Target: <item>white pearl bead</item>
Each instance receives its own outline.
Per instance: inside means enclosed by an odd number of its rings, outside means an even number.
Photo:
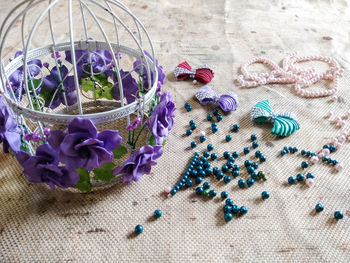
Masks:
[[[205,131],[200,131],[200,136],[205,136],[206,135]]]
[[[310,162],[314,164],[318,163],[319,159],[317,156],[312,156],[310,160]]]
[[[308,187],[310,187],[314,186],[314,180],[311,178],[307,178],[305,182]]]
[[[168,194],[171,192],[171,187],[169,186],[164,188],[164,192]]]
[[[197,80],[193,80],[193,84],[196,85],[198,83]]]
[[[338,163],[335,167],[335,168],[338,172],[342,171],[344,167],[343,166],[342,164]]]
[[[325,156],[329,155],[330,154],[330,150],[326,148],[322,150],[322,152],[324,155]]]

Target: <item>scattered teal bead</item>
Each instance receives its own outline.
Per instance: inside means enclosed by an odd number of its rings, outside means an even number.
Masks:
[[[184,105],[184,108],[190,107],[190,105],[187,101]]]
[[[314,177],[315,176],[311,173],[307,173],[306,178],[310,178],[313,179]]]
[[[283,147],[283,151],[284,150],[288,153],[289,152],[288,147],[284,146],[286,147]]]
[[[215,133],[219,130],[218,129],[217,127],[212,127],[212,132]]]
[[[227,222],[231,221],[233,217],[232,213],[225,213],[225,214],[224,218],[226,222]]]
[[[296,179],[292,176],[291,175],[288,179],[288,183],[291,184],[295,184],[296,183]]]
[[[238,170],[233,170],[232,173],[233,178],[237,178],[240,174]]]
[[[232,162],[227,162],[226,165],[228,168],[232,168],[233,164]]]
[[[257,135],[256,134],[252,134],[250,137],[251,141],[253,141],[257,140]]]
[[[191,179],[186,180],[186,183],[185,183],[187,187],[191,187],[193,183]]]
[[[200,138],[200,142],[204,143],[202,142],[206,141],[206,137],[202,135],[203,136],[200,136],[199,140]]]
[[[154,218],[156,218],[156,219],[161,217],[162,215],[162,211],[158,209],[156,211],[155,209],[153,216],[154,214]]]
[[[255,152],[255,157],[260,158],[258,157],[262,156],[262,152],[258,150],[258,151]]]
[[[197,176],[198,172],[196,170],[192,170],[191,174],[193,175],[191,176]]]
[[[332,163],[333,165],[337,165],[338,163],[338,161],[337,160],[333,160]]]
[[[301,167],[304,168],[304,169],[309,167],[309,163],[307,161],[303,161],[301,164]]]
[[[211,144],[208,144],[207,147],[207,149],[209,152],[213,150],[214,148],[215,147]]]
[[[203,154],[204,157],[209,157],[210,155],[211,154],[207,151],[206,150]]]
[[[258,178],[258,174],[256,172],[252,172],[250,175],[252,179],[256,180]]]
[[[173,188],[177,191],[181,188],[179,187],[181,186],[177,185]]]
[[[204,177],[206,175],[204,170],[200,170],[202,171],[199,171],[198,175],[201,177]]]
[[[226,159],[230,158],[230,156],[231,156],[229,152],[225,151],[223,154],[223,157]]]
[[[217,116],[219,113],[218,109],[214,109],[212,112],[214,116]]]
[[[256,170],[256,168],[257,170],[259,166],[258,163],[254,162],[250,165]]]
[[[226,175],[223,180],[225,184],[226,182],[226,184],[229,183],[231,181],[231,177],[227,175]]]
[[[218,157],[216,153],[212,153],[211,155],[211,159],[214,160],[216,160]]]
[[[266,161],[266,157],[262,155],[262,156],[259,157],[259,161],[262,163]]]
[[[212,120],[213,116],[210,114],[207,115],[207,120],[210,121]]]
[[[177,192],[178,191],[174,188],[173,188],[170,193],[171,195],[175,195]]]
[[[192,107],[190,106],[186,108],[187,112],[190,112],[192,109]]]
[[[329,148],[330,152],[335,152],[337,148],[336,147],[335,145],[331,145]]]
[[[218,167],[214,167],[213,170],[213,174],[216,175],[220,172],[220,169]]]
[[[211,127],[217,127],[217,123],[213,122],[212,124],[211,122]]]
[[[319,203],[315,206],[315,211],[317,212],[321,212],[325,209],[324,208],[323,204]]]
[[[190,120],[189,124],[190,126],[196,123],[195,122],[194,120]]]
[[[243,207],[240,207],[240,214],[242,215],[247,214],[248,210],[249,209],[245,206],[241,206]]]
[[[140,234],[143,232],[143,226],[141,225],[137,225],[134,230],[135,233],[139,235]]]
[[[234,163],[235,162],[235,158],[233,157],[229,157],[228,162],[230,162]]]
[[[227,198],[228,197],[228,193],[226,191],[222,191],[224,192],[221,192],[221,197],[223,200]]]
[[[232,205],[232,213],[234,214],[238,214],[240,209],[238,205]]]
[[[197,143],[193,141],[192,143],[191,141],[191,145],[190,145],[192,149],[196,147],[197,147]]]
[[[244,165],[246,167],[247,167],[251,166],[252,162],[249,160],[245,160]]]
[[[298,180],[299,182],[304,180],[304,175],[302,174],[297,174],[296,178],[297,182]]]
[[[186,133],[189,137],[192,133],[192,130],[191,129],[187,129],[186,132]]]
[[[252,148],[255,149],[258,147],[259,147],[259,146],[258,142],[254,141],[252,144]]]
[[[209,167],[208,166],[205,170],[205,174],[206,176],[210,176],[212,173],[212,169]]]
[[[205,182],[203,185],[203,189],[206,190],[210,188],[210,183],[209,182]]]
[[[203,187],[197,187],[196,189],[196,193],[197,195],[201,195],[202,194],[204,190]]]
[[[254,172],[256,170],[251,166],[247,168],[248,175],[249,174],[250,174]]]
[[[233,126],[233,130],[234,132],[238,132],[240,127],[239,126],[238,124],[234,124]]]
[[[233,169],[234,170],[240,171],[238,170],[240,170],[240,166],[236,164],[232,167]]]
[[[288,153],[284,150],[283,149],[280,153],[282,157],[283,156]]]
[[[222,121],[223,120],[223,116],[221,115],[217,115],[216,117],[218,122]]]
[[[338,220],[341,219],[343,219],[344,216],[342,212],[340,211],[336,211],[334,214],[334,218]]]
[[[297,147],[293,147],[293,152],[298,152],[298,148]]]
[[[323,149],[330,149],[330,145],[325,145],[324,144]]]
[[[301,150],[301,155],[305,155],[306,153],[306,151],[305,150]]]
[[[210,190],[209,193],[210,198],[211,197],[215,197],[217,194],[218,193],[214,190]]]
[[[224,213],[228,213],[232,211],[232,206],[228,204],[226,204],[223,208]]]
[[[190,126],[191,131],[192,130],[194,130],[198,127],[194,124]]]
[[[238,185],[240,188],[244,188],[246,184],[245,180],[244,179],[240,179],[239,181],[238,179]]]
[[[239,153],[237,152],[233,152],[232,155],[232,157],[237,158],[239,157]]]
[[[230,135],[226,135],[225,140],[228,142],[232,140],[232,136]]]
[[[249,147],[245,147],[243,150],[243,152],[246,156],[250,151],[250,148]]]
[[[222,172],[225,173],[229,170],[228,166],[227,165],[223,165],[221,168]]]
[[[255,181],[254,179],[250,178],[248,179],[247,180],[247,186],[250,187],[254,185]]]
[[[197,183],[195,184],[200,184],[203,180],[203,178],[201,177],[196,177],[195,182]]]
[[[262,199],[264,200],[269,198],[270,196],[270,195],[267,191],[263,191],[261,195]]]
[[[233,200],[229,198],[227,200],[226,198],[225,204],[228,205],[233,206],[234,204]]]
[[[220,180],[224,177],[223,171],[222,173],[220,170],[216,176],[217,179]]]

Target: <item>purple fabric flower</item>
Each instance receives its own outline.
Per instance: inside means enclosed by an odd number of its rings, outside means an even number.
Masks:
[[[43,81],[44,86],[40,92],[49,92],[53,95],[57,88],[57,91],[54,97],[49,99],[46,99],[45,103],[45,107],[49,107],[52,98],[53,100],[50,108],[53,109],[57,108],[61,103],[66,105],[64,98],[64,93],[61,89],[59,74],[56,66],[51,69],[51,74],[45,77]],[[60,68],[62,80],[64,79],[62,85],[65,91],[68,106],[74,105],[77,101],[77,96],[75,88],[74,77],[72,76],[67,76],[68,72],[68,68],[64,65]]]
[[[163,141],[163,138],[167,136],[172,127],[173,127],[174,123],[175,114],[174,113],[176,108],[174,103],[172,100],[169,90],[167,93],[163,93],[160,98],[159,105],[155,106],[153,112],[150,117],[150,125],[155,141],[157,145],[161,145]]]
[[[108,68],[108,63],[109,65],[112,61],[112,57],[111,53],[107,50],[95,50],[97,51],[87,53],[87,50],[75,50],[76,61],[80,60],[77,64],[78,77],[83,78],[91,75],[88,73],[91,69],[89,65],[91,59],[92,66],[92,69],[94,73],[104,73]],[[72,60],[71,51],[67,50],[65,53],[66,57],[66,61],[70,62],[72,65]],[[89,59],[90,56],[90,61]]]
[[[136,60],[133,64],[133,67],[137,70],[135,71],[139,74],[143,73],[144,77],[143,75],[144,84],[147,88],[148,84],[148,80],[147,71],[144,65],[141,68],[141,62],[140,60]],[[155,59],[156,67],[156,68],[158,72],[158,81],[162,84],[164,84],[164,81],[165,75],[163,71],[163,67],[159,65],[159,63],[157,59]],[[144,51],[145,55],[152,59],[152,56],[146,51]],[[151,78],[151,83],[153,86],[153,73],[152,71],[150,72]],[[143,72],[142,70],[143,67]]]
[[[157,163],[155,160],[161,156],[163,152],[162,147],[159,145],[154,146],[146,145],[130,155],[129,159],[122,164],[122,166],[115,168],[113,173],[116,175],[121,174],[123,175],[123,181],[128,183],[132,181],[132,180],[137,181],[140,179],[143,174],[149,174],[151,171],[151,167]]]
[[[136,98],[138,90],[138,85],[136,81],[128,71],[123,71],[121,68],[120,73],[122,80],[123,92],[124,96],[126,99],[128,104],[134,102]],[[120,100],[120,94],[119,85],[114,71],[113,70],[109,70],[104,73],[112,79],[114,83],[113,90],[113,98],[116,100]]]
[[[90,120],[76,117],[68,124],[68,135],[62,131],[58,130],[52,130],[48,141],[51,146],[59,152],[59,161],[65,164],[68,169],[72,169],[83,168],[89,171],[100,167],[105,163],[113,161],[113,150],[117,148],[122,142],[122,139],[117,130],[105,130],[99,133],[94,125]]]
[[[23,66],[22,66],[17,69],[10,75],[9,80],[11,82],[11,86],[17,98],[17,99],[21,100],[21,98],[19,98],[19,94],[21,88],[22,90],[22,95],[25,94],[25,90],[23,86],[24,81],[23,80],[24,75],[23,72]],[[42,66],[42,64],[40,60],[39,59],[35,59],[28,62],[28,69],[31,76],[31,77],[35,77],[40,74]],[[19,51],[15,53],[15,58],[21,55],[23,55],[24,51]],[[29,73],[28,76],[29,78]]]
[[[9,149],[10,149],[15,152],[19,151],[20,150],[21,142],[21,131],[13,114],[11,110],[5,105],[3,101],[3,97],[0,97],[0,143],[3,143],[3,149],[4,153],[9,153]]]
[[[48,144],[43,144],[37,148],[35,156],[29,156],[26,152],[21,151],[16,154],[17,159],[24,169],[23,173],[27,175],[30,182],[37,183],[45,183],[49,185],[52,190],[57,186],[63,188],[74,187],[75,183],[79,181],[79,177],[78,173],[73,170],[70,170],[65,167],[59,165],[58,157],[58,153]]]

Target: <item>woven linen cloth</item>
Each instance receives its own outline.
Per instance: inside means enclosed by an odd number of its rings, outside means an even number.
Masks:
[[[311,189],[300,183],[292,186],[286,184],[287,178],[300,172],[301,156],[289,154],[281,158],[278,153],[285,145],[317,151],[340,131],[322,116],[329,110],[340,116],[350,109],[350,93],[349,4],[347,0],[304,0],[298,1],[242,0],[158,0],[140,1],[124,0],[125,4],[143,21],[154,43],[157,56],[166,73],[165,88],[171,91],[177,106],[176,123],[167,141],[164,153],[150,175],[145,175],[138,183],[124,184],[118,183],[107,189],[86,194],[74,193],[59,190],[51,191],[46,186],[29,183],[20,166],[13,157],[0,153],[0,262],[230,262],[350,262],[350,249],[349,168],[350,148],[346,143],[333,157],[344,163],[345,170],[335,174],[332,167],[321,164],[309,169],[315,176],[315,186]],[[267,182],[256,182],[254,186],[246,189],[237,188],[237,179],[226,185],[211,178],[212,188],[219,192],[226,190],[235,203],[247,206],[250,212],[225,224],[222,210],[224,202],[218,198],[198,198],[194,193],[194,187],[180,192],[171,198],[165,198],[161,193],[166,186],[173,186],[180,177],[194,152],[189,147],[191,141],[198,140],[198,130],[207,131],[207,142],[198,144],[196,149],[202,152],[208,143],[212,143],[220,158],[211,165],[220,167],[223,163],[222,156],[223,151],[239,151],[250,144],[250,134],[258,134],[259,148],[268,160],[258,168],[266,172]],[[265,55],[278,63],[292,51],[298,51],[300,55],[323,55],[336,57],[345,69],[340,85],[338,102],[330,102],[330,98],[308,99],[295,96],[290,85],[274,85],[245,90],[233,85],[240,65],[255,55]],[[193,85],[192,81],[175,81],[173,68],[185,59],[193,66],[207,63],[214,68],[215,77],[209,85],[219,93],[233,91],[238,95],[240,103],[236,112],[226,115],[218,125],[219,131],[213,136],[206,115],[212,108],[200,105],[193,97],[201,85]],[[272,126],[268,124],[252,124],[249,111],[254,104],[267,98],[276,112],[295,111],[300,122],[300,130],[288,138],[277,139],[270,134]],[[4,18],[8,11],[20,1],[1,1],[0,18]],[[21,48],[19,36],[12,35],[9,40],[13,45],[13,50],[6,50],[10,55]],[[188,137],[184,135],[192,118],[197,125],[197,133]],[[144,233],[136,237],[131,233],[138,223],[144,226]],[[163,215],[160,219],[151,220],[154,209],[162,209]],[[337,222],[332,216],[337,209],[344,213],[344,219]],[[324,212],[315,215],[314,208],[317,203],[324,203]],[[271,193],[269,200],[261,201],[260,194],[265,190]],[[235,122],[241,126],[239,133],[231,133],[230,128]],[[194,109],[188,114],[183,106],[188,100]],[[64,39],[64,30],[59,27],[56,32],[58,39]],[[226,134],[232,134],[233,140],[227,144],[224,140]],[[67,10],[66,1],[59,1],[60,8]],[[244,157],[236,163],[243,164]],[[34,45],[41,45],[34,39]]]

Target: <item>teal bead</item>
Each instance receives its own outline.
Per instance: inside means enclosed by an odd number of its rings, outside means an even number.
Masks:
[[[206,176],[210,176],[212,173],[212,169],[209,167],[208,166],[205,170],[205,174]]]
[[[230,135],[226,135],[225,140],[228,142],[232,140],[232,136]]]
[[[237,178],[239,175],[240,174],[238,170],[233,170],[232,173],[233,178]]]
[[[309,163],[307,161],[303,161],[301,164],[301,167],[304,168],[304,169],[309,167]]]
[[[191,187],[193,183],[191,179],[188,179],[188,181],[187,179],[185,183],[187,187]]]
[[[233,200],[229,198],[229,199],[226,200],[225,203],[227,205],[233,206],[234,204]]]
[[[247,183],[248,187],[249,187],[253,186],[255,182],[254,179],[250,178],[248,180],[247,178]]]
[[[241,208],[240,206],[240,214],[243,215],[247,213],[248,212],[248,208],[246,206],[242,206]]]
[[[173,188],[170,193],[171,195],[175,195],[177,192],[178,191],[174,188]]]
[[[283,149],[280,153],[282,157],[283,156],[288,153],[284,150]]]
[[[250,165],[256,170],[256,168],[257,170],[259,166],[258,163],[254,162]]]
[[[223,171],[222,173],[220,170],[216,176],[217,179],[220,180],[224,177]]]
[[[233,166],[233,170],[235,170],[239,171],[240,170],[240,166],[236,164]]]
[[[259,157],[259,161],[262,163],[266,161],[266,157],[262,155],[262,156]]]
[[[184,108],[190,107],[190,105],[187,101],[184,105]]]
[[[207,115],[207,120],[210,121],[212,120],[213,116],[210,114]]]
[[[211,144],[208,144],[207,147],[207,149],[209,152],[213,150],[214,148],[215,147]]]
[[[221,115],[217,115],[217,117],[216,117],[218,122],[221,122],[219,121],[223,120],[223,116]]]
[[[229,169],[227,165],[223,165],[221,169],[223,173],[229,172],[228,171]]]
[[[211,127],[217,127],[217,123],[213,122],[212,124],[211,122]]]
[[[200,142],[204,142],[206,139],[206,137],[204,136],[200,136],[199,140],[200,138]]]
[[[228,162],[234,163],[235,162],[235,158],[234,157],[230,157],[228,160]]]
[[[233,152],[232,154],[232,158],[233,157],[237,159],[239,157],[239,153],[235,152]]]
[[[192,124],[190,127],[191,130],[194,130],[198,127],[194,124]]]
[[[230,158],[230,156],[231,156],[229,152],[225,151],[223,154],[223,157],[226,159]]]
[[[217,116],[219,113],[218,109],[214,109],[212,112],[214,116]]]
[[[228,213],[232,211],[232,206],[228,204],[226,204],[223,208],[224,213]]]
[[[246,184],[245,180],[244,179],[240,179],[238,182],[238,186],[241,188],[244,188]]]
[[[196,189],[196,193],[197,195],[201,195],[202,194],[204,190],[203,187],[197,187]]]
[[[249,160],[245,160],[244,165],[246,167],[248,167],[252,165],[252,162]]]
[[[192,107],[190,106],[186,108],[187,112],[190,112],[192,109]]]
[[[216,175],[220,172],[220,169],[218,167],[214,167],[213,170],[213,174]]]
[[[291,184],[295,184],[296,183],[296,179],[294,177],[290,176],[288,179],[288,183]]]
[[[343,219],[344,216],[342,212],[338,211],[337,210],[334,214],[334,218],[338,220],[341,219]]]
[[[225,176],[223,180],[226,184],[230,182],[231,181],[231,177],[229,176]]]
[[[267,191],[263,191],[261,195],[261,196],[263,200],[268,199],[270,195]]]
[[[197,143],[193,141],[192,143],[191,141],[191,145],[190,145],[192,149],[196,147],[197,147]]]
[[[255,157],[260,158],[258,157],[262,156],[262,152],[260,151],[256,151],[255,153]]]
[[[243,153],[247,155],[250,151],[250,148],[249,147],[245,147],[243,150]]]
[[[233,164],[232,162],[227,162],[226,165],[228,168],[232,168]]]
[[[217,127],[212,127],[212,132],[215,133],[219,130],[218,129]]]
[[[233,126],[233,130],[234,132],[238,132],[240,127],[239,126],[238,124],[234,124]]]
[[[236,215],[237,214],[238,214],[240,209],[238,205],[232,205],[232,213]]]
[[[141,234],[143,231],[143,226],[141,225],[137,225],[134,230],[135,233],[137,234]]]
[[[254,141],[252,144],[252,148],[255,149],[258,147],[259,147],[259,146],[258,142]]]
[[[205,156],[206,158],[210,156],[210,153],[207,151],[206,150],[203,154],[204,158]]]
[[[248,175],[249,174],[250,174],[254,172],[256,170],[251,166],[247,168]]]
[[[197,183],[195,184],[200,184],[202,182],[203,178],[201,177],[196,177],[195,182]]]
[[[158,209],[154,211],[154,218],[156,219],[161,217],[162,215],[162,211]]]
[[[205,182],[203,185],[203,189],[206,190],[210,188],[210,183],[209,182]]]
[[[314,177],[315,176],[311,173],[307,173],[306,178],[310,178],[313,179]]]
[[[191,129],[187,129],[189,130],[186,130],[186,133],[189,137],[192,133],[192,130]]]
[[[190,120],[189,124],[190,126],[195,124],[194,120]]]
[[[324,210],[324,208],[323,204],[319,203],[315,206],[315,211],[318,212],[320,212]]]
[[[209,193],[210,198],[211,197],[215,197],[217,194],[218,193],[214,190],[210,190]]]
[[[255,172],[254,172],[250,174],[251,178],[255,180],[258,178],[258,174]]]
[[[228,193],[226,191],[222,191],[224,192],[221,192],[221,197],[222,199],[226,199],[228,197]]]
[[[225,214],[224,218],[226,222],[227,222],[231,221],[233,217],[232,213],[225,213]]]
[[[257,135],[256,134],[252,134],[250,137],[251,141],[253,141],[257,140]]]
[[[211,155],[211,159],[214,160],[216,160],[218,157],[216,153],[212,153]]]
[[[296,178],[297,182],[298,180],[299,182],[304,180],[304,175],[302,174],[297,174]]]

